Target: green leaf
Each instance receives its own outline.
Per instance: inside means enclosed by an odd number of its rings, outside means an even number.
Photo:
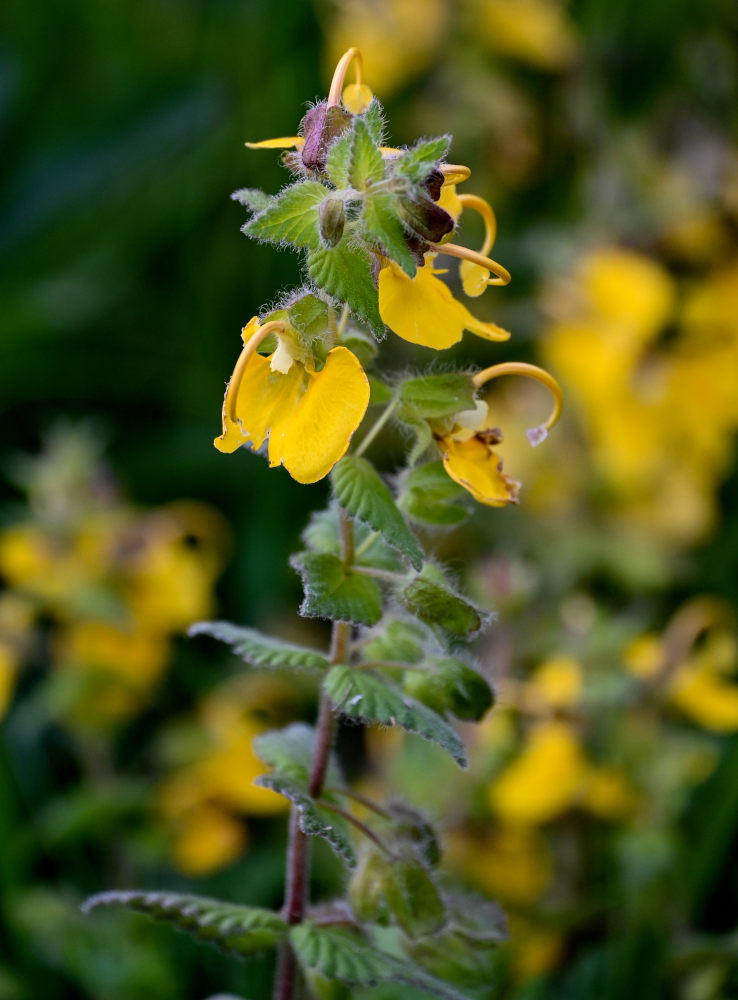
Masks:
[[[427,421],[421,418],[414,418],[406,412],[406,408],[401,408],[398,414],[400,418],[414,433],[415,439],[408,456],[408,464],[412,466],[427,450],[430,446],[433,440],[433,434]]]
[[[354,561],[356,565],[388,570],[392,572],[402,573],[405,568],[402,557],[396,549],[389,546],[382,537],[371,530],[366,524],[354,522],[355,548],[363,551]],[[302,538],[307,548],[314,551],[330,554],[340,558],[341,552],[339,505],[333,500],[327,509],[313,513],[307,527],[303,533]]]
[[[468,639],[480,631],[484,623],[484,619],[480,611],[449,588],[445,582],[430,580],[427,574],[415,578],[401,594],[401,599],[409,611],[427,624],[439,626],[453,635]]]
[[[381,191],[374,193],[370,190],[364,198],[363,217],[364,228],[371,241],[379,244],[385,255],[396,261],[411,278],[415,276],[417,269],[416,261],[409,249],[406,238],[406,231],[398,212],[396,195],[389,191]]]
[[[386,128],[384,110],[379,100],[374,96],[369,106],[363,114],[362,118],[373,142],[380,146],[384,144]]]
[[[297,247],[318,248],[320,244],[319,223],[319,209],[323,201],[330,197],[332,192],[321,184],[313,181],[302,181],[287,188],[274,199],[272,203],[241,229],[245,234],[260,240],[278,243],[288,242]]]
[[[327,979],[340,981],[355,987],[371,987],[390,982],[397,982],[419,987],[444,1000],[467,1000],[455,988],[438,980],[409,963],[379,950],[349,931],[341,929],[316,926],[304,921],[290,929],[290,940],[300,963],[307,970],[316,970]]]
[[[385,169],[383,158],[372,138],[365,122],[360,116],[354,120],[353,136],[350,152],[350,160],[348,172],[348,179],[351,186],[358,190],[362,190],[369,185],[378,181],[384,177]]]
[[[291,565],[301,574],[305,596],[299,612],[305,617],[319,617],[358,624],[374,625],[382,615],[382,592],[376,581],[367,576],[347,570],[339,558],[326,553],[300,553],[292,557]]]
[[[252,667],[267,667],[277,669],[302,670],[322,672],[330,665],[327,657],[316,651],[264,635],[256,630],[236,625],[226,621],[205,622],[194,623],[188,630],[188,636],[208,635],[229,644],[235,653]]]
[[[474,388],[471,375],[449,372],[441,374],[425,376],[404,381],[400,388],[400,398],[407,413],[414,418],[435,419],[467,410],[474,410],[476,405]]]
[[[120,905],[170,923],[177,928],[188,932],[200,940],[210,942],[227,951],[240,955],[246,955],[258,950],[277,946],[284,934],[287,925],[278,914],[265,909],[243,906],[198,896],[166,892],[150,892],[134,890],[104,892],[88,899],[82,906],[83,912],[88,913],[102,906]]]
[[[257,785],[268,788],[292,802],[299,812],[301,829],[307,836],[318,836],[326,840],[336,853],[340,857],[350,866],[356,865],[356,857],[348,824],[343,818],[316,801],[299,781],[284,775],[275,773],[261,775],[253,781]]]
[[[349,171],[353,138],[353,132],[348,132],[332,144],[327,155],[325,170],[332,183],[339,189],[349,188]]]
[[[307,259],[308,272],[312,280],[328,294],[348,304],[353,313],[366,323],[380,337],[384,332],[384,324],[379,313],[377,290],[373,279],[369,254],[364,249],[354,246],[346,236],[336,247],[319,247],[309,251]]]
[[[446,922],[446,912],[442,899],[431,877],[422,864],[414,858],[400,860],[391,864],[385,889],[388,906],[396,922],[409,937],[414,938],[435,934]]]
[[[405,476],[397,503],[399,507],[415,520],[421,523],[433,526],[454,526],[462,523],[470,516],[472,501],[469,494],[447,474],[440,460],[413,469]]]
[[[370,391],[370,395],[369,406],[387,404],[392,398],[394,394],[392,389],[385,383],[376,377],[369,375]]]
[[[494,702],[493,692],[485,679],[476,671],[460,660],[448,658],[426,660],[425,669],[407,671],[403,681],[403,690],[442,715],[449,712],[461,719],[479,721],[492,706]]]
[[[253,743],[254,749],[259,758],[276,771],[285,776],[307,785],[315,752],[316,734],[313,727],[297,722],[281,730],[271,730],[256,737]],[[334,754],[329,759],[327,775],[330,784],[342,784],[342,777]]]
[[[287,309],[287,316],[290,323],[305,342],[310,343],[325,336],[329,323],[329,305],[313,293],[309,292],[301,295]]]
[[[334,466],[331,475],[331,481],[336,498],[344,509],[352,516],[367,524],[375,531],[379,532],[386,541],[405,555],[416,570],[423,564],[423,552],[419,544],[410,531],[396,505],[389,490],[373,467],[365,458],[347,455]]]
[[[415,664],[423,660],[429,637],[424,627],[416,623],[397,619],[390,622],[381,632],[372,636],[364,645],[363,650],[364,656],[367,661],[375,660]]]
[[[452,140],[449,134],[429,141],[420,142],[413,147],[403,152],[394,161],[394,172],[415,183],[421,183],[447,154]]]
[[[231,199],[249,208],[254,212],[258,213],[263,211],[272,205],[276,201],[275,196],[266,193],[258,189],[243,188],[235,191],[231,194]]]
[[[376,722],[385,725],[399,725],[406,730],[437,744],[447,751],[460,766],[465,767],[467,762],[463,744],[454,730],[436,713],[405,695],[385,678],[365,670],[339,665],[332,668],[323,680],[323,688],[337,708],[346,716],[368,723]]]

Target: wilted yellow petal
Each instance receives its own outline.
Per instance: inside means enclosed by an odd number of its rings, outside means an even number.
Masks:
[[[346,86],[343,91],[342,102],[345,108],[349,111],[355,114],[360,114],[367,109],[373,98],[373,94],[370,88],[364,84],[359,84],[355,83]]]
[[[304,137],[298,136],[281,137],[264,140],[256,142],[246,142],[245,145],[251,149],[285,149],[292,148],[301,149],[304,144]]]
[[[516,502],[519,489],[519,483],[502,473],[502,461],[492,449],[476,436],[462,442],[455,441],[449,437],[443,437],[438,441],[442,452],[444,467],[449,476],[470,493],[480,503],[491,506],[500,507]]]
[[[440,350],[450,347],[461,339],[464,329],[490,340],[501,341],[509,339],[509,333],[496,325],[478,320],[459,302],[454,298],[450,290],[434,273],[430,264],[427,260],[425,265],[417,270],[415,277],[411,279],[394,261],[382,268],[379,275],[379,308],[382,319],[398,336],[412,343]]]
[[[272,426],[269,445],[270,464],[275,465],[281,461],[292,477],[303,483],[315,482],[324,477],[347,450],[352,436],[362,420],[369,402],[369,383],[357,358],[345,347],[336,347],[329,354],[321,372],[310,373],[307,388],[292,412],[279,417]]]

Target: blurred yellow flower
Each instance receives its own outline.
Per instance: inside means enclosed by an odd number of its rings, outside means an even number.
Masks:
[[[583,686],[582,667],[574,657],[559,655],[544,661],[533,673],[525,686],[526,705],[530,700],[534,709],[538,706],[555,709],[568,709],[577,705],[581,697]]]
[[[244,347],[227,389],[223,406],[223,433],[214,443],[221,452],[232,452],[247,443],[255,450],[261,447],[268,435],[269,463],[273,467],[283,464],[292,477],[302,483],[311,483],[323,478],[348,449],[351,438],[361,422],[369,402],[369,382],[356,357],[345,347],[337,347],[330,351],[321,371],[314,371],[308,360],[293,357],[294,347],[286,342],[284,324],[278,322],[261,325],[255,316],[243,331]],[[279,346],[268,358],[257,353],[258,345],[272,332],[277,332]]]
[[[520,60],[545,70],[561,70],[570,65],[578,51],[578,39],[575,28],[559,0],[477,0],[472,5],[475,27],[479,32],[481,39],[494,51]]]
[[[0,639],[0,719],[6,713],[13,695],[17,671],[17,657],[13,649]]]
[[[489,789],[488,796],[492,811],[507,824],[534,825],[543,824],[567,811],[580,800],[589,772],[589,766],[579,740],[568,725],[559,721],[550,721],[539,724],[530,732],[520,753],[497,777]]]
[[[449,837],[446,852],[453,866],[461,868],[470,882],[507,905],[526,906],[538,900],[550,884],[553,873],[552,859],[543,836],[532,826],[501,825],[494,828],[482,839],[458,831]]]
[[[175,838],[172,854],[176,866],[185,874],[191,877],[204,877],[228,865],[242,854],[248,842],[248,835],[245,826],[226,811],[206,802],[194,808],[178,818],[175,828]]]

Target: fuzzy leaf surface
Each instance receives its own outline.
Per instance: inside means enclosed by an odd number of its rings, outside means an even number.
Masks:
[[[417,143],[415,146],[403,152],[395,161],[394,169],[396,173],[415,183],[421,183],[437,165],[439,161],[445,158],[450,147],[451,139],[449,134],[432,140]]]
[[[339,711],[346,716],[367,723],[378,723],[384,725],[399,725],[406,730],[441,746],[462,768],[468,764],[463,744],[454,730],[447,722],[426,706],[405,695],[388,680],[371,672],[338,665],[330,669],[323,682],[323,688]]]
[[[169,923],[203,941],[209,942],[237,955],[246,955],[258,950],[277,946],[286,931],[286,924],[278,914],[266,909],[237,905],[200,896],[166,892],[150,892],[134,890],[105,892],[89,898],[83,905],[83,912],[88,913],[103,906],[120,905]]]
[[[494,697],[489,684],[478,672],[460,660],[451,658],[433,658],[427,662],[425,669],[408,671],[404,676],[403,689],[440,714],[450,713],[461,719],[479,721],[493,705]]]
[[[332,183],[339,189],[344,189],[350,187],[349,170],[351,162],[351,153],[353,138],[353,132],[348,132],[332,144],[327,155],[325,170]]]
[[[465,996],[449,985],[426,973],[414,965],[381,951],[348,931],[335,928],[318,927],[306,922],[293,927],[290,932],[290,940],[301,964],[305,970],[316,970],[328,980],[337,980],[353,987],[371,987],[390,982],[402,983],[420,988],[443,1000],[468,1000]]]
[[[325,334],[329,321],[329,306],[322,300],[310,292],[302,295],[287,308],[287,317],[290,323],[307,343],[311,343]]]
[[[281,774],[307,785],[315,751],[316,735],[313,727],[297,722],[281,730],[272,730],[255,737],[253,745],[256,753],[262,761]],[[330,758],[327,775],[330,784],[340,784],[342,780],[339,767],[333,753]]]
[[[272,205],[275,200],[275,196],[267,194],[259,189],[242,188],[231,193],[231,199],[249,208],[254,212],[258,213],[263,211]]]
[[[377,288],[374,283],[369,255],[365,250],[352,244],[345,235],[335,247],[318,247],[310,249],[307,259],[307,269],[312,280],[327,293],[348,304],[353,313],[365,322],[380,337],[384,332],[384,324],[379,313]]]
[[[365,122],[361,117],[357,117],[354,121],[353,137],[351,146],[348,176],[350,185],[356,189],[361,190],[384,177],[385,168],[382,155],[373,140]]]
[[[274,198],[272,202],[242,229],[245,234],[257,239],[277,243],[288,242],[297,247],[316,248],[320,246],[319,222],[319,208],[323,201],[330,197],[332,192],[323,185],[313,181],[304,181],[293,185]]]
[[[260,786],[268,788],[292,802],[300,814],[300,828],[307,836],[318,836],[326,840],[340,858],[353,867],[357,861],[347,822],[340,816],[319,804],[309,793],[299,781],[281,774],[269,773],[258,777],[254,783]]]
[[[229,644],[234,652],[252,667],[267,667],[277,669],[302,670],[317,672],[322,672],[330,665],[327,657],[316,651],[264,635],[256,630],[239,626],[226,621],[204,622],[193,624],[188,630],[188,636],[207,635]]]
[[[364,198],[363,219],[365,230],[372,241],[379,243],[387,255],[397,262],[410,277],[414,277],[417,271],[417,264],[406,242],[406,231],[398,213],[396,196],[390,191],[379,191],[374,193],[369,190]]]
[[[426,632],[426,628],[418,623],[396,619],[389,622],[384,629],[370,636],[363,648],[365,659],[415,664],[423,660],[430,636]]]
[[[376,581],[367,576],[348,571],[338,557],[325,553],[304,552],[292,557],[291,564],[301,575],[305,594],[299,613],[305,617],[319,617],[358,624],[373,625],[380,619],[382,612],[382,592]]]
[[[414,520],[435,527],[451,527],[462,523],[470,517],[472,501],[468,493],[447,474],[440,460],[421,466],[410,471],[405,478],[398,499],[398,506]]]
[[[449,372],[406,380],[400,387],[400,398],[408,413],[415,418],[435,419],[475,408],[475,395],[471,377],[462,373]]]
[[[379,146],[383,144],[385,136],[385,117],[383,108],[379,100],[373,96],[371,103],[362,116],[372,141]]]
[[[308,550],[327,553],[340,558],[341,550],[339,519],[339,506],[334,500],[327,509],[313,513],[307,527],[301,536]],[[355,545],[357,550],[361,548],[371,535],[375,536],[354,560],[357,565],[383,569],[395,572],[402,572],[405,568],[402,557],[398,550],[388,545],[381,535],[376,535],[368,525],[358,521],[354,523]]]
[[[348,513],[368,525],[408,559],[415,569],[420,569],[423,562],[423,551],[405,522],[389,490],[375,469],[365,458],[347,455],[334,466],[330,475],[335,497]]]
[[[429,625],[437,625],[451,634],[462,638],[469,639],[479,632],[485,621],[480,611],[453,591],[443,581],[435,581],[419,575],[402,592],[401,599],[408,610]]]

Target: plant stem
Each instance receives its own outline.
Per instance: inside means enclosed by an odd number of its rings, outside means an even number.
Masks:
[[[288,924],[293,925],[302,922],[307,907],[310,869],[309,840],[300,828],[299,811],[292,805],[290,815],[286,870],[286,886],[283,916]],[[311,797],[318,798],[323,790],[335,734],[335,719],[331,702],[325,693],[321,693],[316,733],[316,743],[308,787]],[[273,1000],[293,1000],[297,978],[297,962],[292,948],[286,943],[280,948]],[[351,638],[351,624],[344,622],[334,622],[332,628],[330,662],[334,665],[346,662]],[[341,511],[340,529],[343,560],[349,565],[353,559],[353,526],[350,519]]]
[[[365,437],[360,443],[354,453],[354,457],[360,457],[376,437],[392,415],[399,402],[399,397],[395,396],[387,405],[382,415],[378,418]]]
[[[334,813],[343,818],[357,829],[366,837],[376,844],[379,848],[391,858],[394,857],[393,853],[386,843],[382,839],[373,829],[349,811],[343,808],[325,800],[321,800],[320,804],[322,808]]]

